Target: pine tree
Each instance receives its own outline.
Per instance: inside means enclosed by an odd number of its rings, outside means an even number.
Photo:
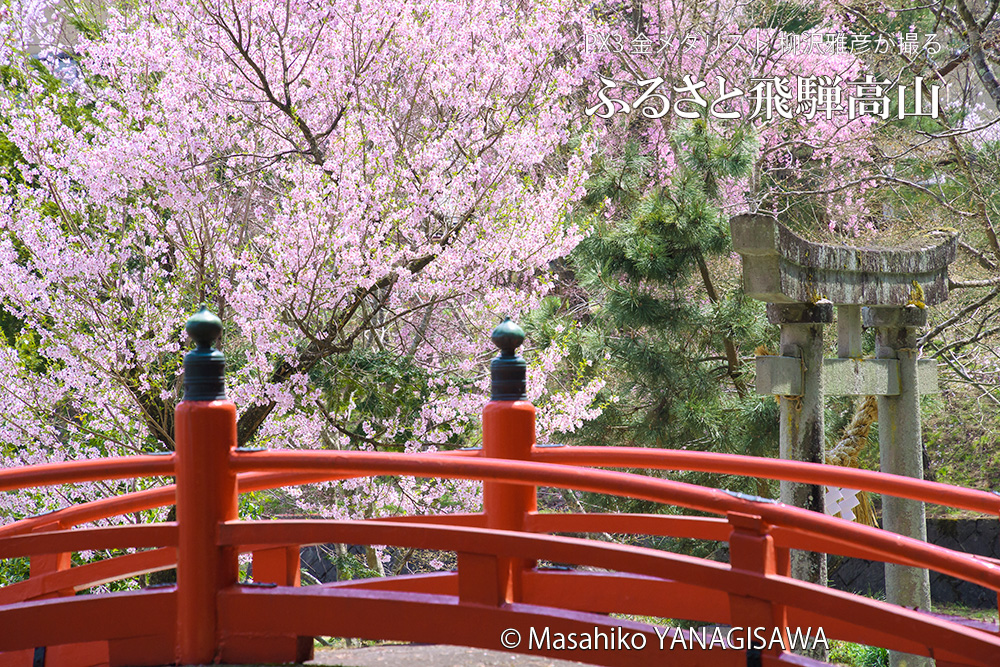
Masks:
[[[603,362],[609,381],[606,391],[619,399],[603,403],[603,414],[566,438],[573,443],[705,450],[776,456],[777,411],[773,400],[756,396],[748,388],[739,350],[750,351],[769,336],[761,306],[746,297],[739,286],[738,267],[730,262],[729,214],[719,209],[722,185],[746,177],[757,155],[754,138],[741,132],[727,139],[713,134],[705,122],[699,119],[671,138],[678,163],[667,182],[657,182],[658,161],[632,141],[617,156],[603,158],[582,202],[592,230],[568,261],[577,301],[584,301],[588,307],[568,308],[564,299],[562,314],[586,321],[579,329],[579,355]],[[669,477],[762,495],[774,495],[766,480],[723,479],[699,474],[670,473]],[[553,304],[534,321],[536,343],[544,344],[560,310]],[[609,502],[617,509],[647,510],[651,507],[590,498],[604,506]]]

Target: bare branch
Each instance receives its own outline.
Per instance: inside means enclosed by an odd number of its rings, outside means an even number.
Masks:
[[[1000,289],[997,289],[978,301],[964,308],[920,337],[918,341],[918,346],[922,346],[927,344],[934,338],[948,328],[954,325],[967,315],[980,309],[1000,294]]]

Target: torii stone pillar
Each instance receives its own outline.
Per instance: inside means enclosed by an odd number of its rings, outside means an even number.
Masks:
[[[903,308],[889,307],[871,307],[863,309],[865,327],[876,328],[876,358],[898,360],[900,392],[896,395],[882,395],[878,396],[880,462],[882,471],[923,479],[923,469],[916,339],[918,329],[926,324],[926,310],[911,306]],[[886,563],[885,570],[887,601],[904,606],[929,610],[931,601],[928,570]],[[926,524],[924,503],[884,495],[882,507],[883,529],[926,541]],[[905,663],[913,666],[932,663],[909,660]]]
[[[801,393],[788,394],[779,399],[780,425],[779,451],[781,458],[819,463],[824,463],[824,395],[823,378],[824,324],[832,322],[832,306],[828,304],[772,304],[767,307],[769,322],[780,325],[780,355],[785,358],[798,358],[802,380]],[[819,512],[824,512],[824,489],[820,486],[781,481],[780,486],[780,501]],[[791,576],[802,580],[827,584],[827,566],[825,554],[795,551],[791,559]]]
[[[824,461],[823,404],[826,395],[878,396],[881,471],[922,479],[923,467],[918,395],[937,391],[936,362],[917,359],[916,333],[926,322],[925,307],[947,299],[947,267],[955,259],[956,235],[932,245],[920,236],[901,248],[856,248],[808,242],[781,225],[773,217],[751,214],[731,219],[733,246],[742,258],[745,293],[768,304],[768,320],[781,326],[780,355],[756,357],[757,393],[780,397],[780,455],[785,458],[816,462]],[[926,570],[886,564],[887,601],[928,610],[930,605],[929,580]],[[884,529],[926,541],[923,503],[885,497],[882,504]],[[792,553],[792,576],[826,585],[826,554]],[[821,488],[782,483],[781,501],[824,512]],[[838,358],[823,359],[823,324],[831,322],[833,305],[837,306]],[[877,329],[876,359],[861,359],[862,313],[864,326]],[[930,659],[891,652],[890,664],[920,667],[933,664]]]

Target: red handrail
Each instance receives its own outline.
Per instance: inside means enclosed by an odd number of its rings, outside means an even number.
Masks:
[[[996,515],[1000,515],[1000,495],[994,493],[879,472],[797,461],[708,452],[617,447],[585,447],[568,446],[537,448],[532,450],[531,460],[581,466],[684,470],[738,475],[812,484],[821,484],[880,493]]]
[[[984,563],[967,556],[874,529],[778,504],[753,502],[716,489],[708,489],[677,482],[609,471],[585,470],[557,464],[428,455],[379,454],[357,452],[260,452],[231,454],[230,469],[242,472],[243,489],[368,474],[389,474],[463,478],[481,478],[517,484],[564,486],[602,493],[616,493],[723,514],[735,512],[755,514],[776,527],[831,544],[851,545],[863,540],[867,553],[905,564],[926,566],[1000,590],[1000,576],[992,564]],[[106,543],[123,547],[123,529],[93,529],[23,536],[0,541],[0,554],[100,548]],[[169,499],[171,489],[160,489],[89,504],[89,514]],[[151,546],[155,543],[171,542],[175,539],[155,527],[131,527],[136,538],[131,546]],[[931,483],[886,483],[890,486],[907,487],[906,492],[918,496]],[[799,479],[807,482],[808,464],[800,464]],[[982,496],[969,501],[970,494],[963,494],[965,503],[984,503]],[[52,522],[52,514],[35,520]],[[56,479],[50,469],[44,479]],[[931,490],[940,496],[942,484]],[[139,539],[140,528],[150,537]],[[624,459],[611,457],[617,466]],[[391,531],[392,525],[378,524]],[[706,459],[720,459],[717,454]],[[972,491],[975,496],[988,495]]]
[[[956,508],[1000,515],[1000,495],[982,491],[876,472],[777,459],[763,459],[747,456],[677,450],[654,450],[638,448],[564,447],[532,448],[531,460],[581,466],[641,468],[696,471],[747,476],[806,483],[834,485],[945,505]],[[69,462],[39,466],[42,471],[33,471],[33,466],[0,471],[0,490],[127,477],[132,469],[136,476],[167,476],[173,473],[173,456],[136,456],[110,460],[111,474],[101,477],[101,461]],[[174,484],[159,488],[97,501],[0,526],[0,536],[29,531],[33,526],[58,520],[65,525],[77,525],[118,515],[171,504],[174,500],[161,492],[175,489]],[[293,472],[272,472],[262,476],[240,476],[240,493],[305,483],[328,481],[358,476],[363,473],[324,474]],[[430,456],[482,457],[480,450],[459,450],[424,454]],[[23,486],[17,488],[12,480],[24,480]],[[237,456],[258,456],[261,451]],[[129,498],[119,506],[118,500]]]
[[[517,484],[570,488],[598,493],[607,493],[683,506],[690,509],[724,515],[733,512],[760,516],[767,524],[792,528],[823,539],[848,545],[859,541],[902,564],[927,567],[964,579],[976,580],[1000,591],[1000,569],[966,555],[885,531],[773,502],[756,502],[719,490],[673,481],[603,470],[584,470],[563,465],[532,462],[480,459],[446,459],[417,454],[322,451],[304,452],[260,451],[234,454],[231,458],[232,469],[243,471],[286,470],[298,471],[363,472],[370,474],[432,477],[489,479]]]
[[[233,454],[232,469],[251,472],[242,476],[241,492],[258,488],[371,474],[391,474],[495,480],[557,486],[643,498],[721,514],[732,511],[757,513],[780,529],[796,529],[822,543],[827,550],[838,543],[850,548],[863,542],[868,557],[879,555],[894,562],[930,567],[967,579],[979,573],[994,576],[989,564],[975,557],[967,557],[974,569],[964,574],[950,569],[931,545],[850,523],[783,506],[761,506],[721,491],[656,478],[630,477],[623,487],[621,473],[581,470],[553,465],[421,455],[353,452],[261,452]],[[0,528],[0,536],[28,533],[35,525],[57,521],[69,526],[171,502],[171,486],[90,503]],[[950,487],[936,483],[900,478],[869,486],[905,491],[908,498],[925,499],[920,493],[928,489],[940,501]],[[822,482],[829,466],[783,461],[797,471],[794,481]],[[628,456],[595,457],[593,452],[587,453],[589,461],[599,460],[611,466],[626,460],[635,462],[635,453],[648,460],[673,458],[674,452],[638,452],[627,452]],[[993,500],[992,494],[959,488],[963,508],[982,507]],[[702,470],[711,470],[706,463],[722,461],[729,455],[689,456],[690,452],[681,452],[682,458],[697,459]],[[717,465],[715,470],[731,472],[742,469],[751,457],[741,457],[729,466]],[[930,548],[925,555],[939,564],[907,557]],[[840,476],[855,484],[869,480]],[[808,538],[793,545],[805,549]],[[882,542],[888,550],[875,547]],[[809,476],[810,467],[817,475]],[[72,550],[69,544],[61,550]]]
[[[0,527],[0,538],[28,533],[47,524],[58,523],[65,527],[76,526],[113,517],[170,505],[175,502],[176,484],[170,484],[161,487],[88,502],[39,515],[25,518]],[[294,485],[327,481],[338,478],[334,476],[295,472],[291,473],[249,473],[238,476],[237,481],[240,493],[244,493]]]
[[[165,455],[141,455],[94,460],[70,461],[0,470],[0,492],[10,490],[73,483],[101,481],[116,479],[161,476],[173,476],[175,471],[175,457],[172,453]]]
[[[725,515],[734,513],[760,516],[784,546],[853,554],[918,567],[926,567],[1000,591],[1000,569],[992,562],[845,521],[770,502],[758,502],[721,491],[673,481],[609,471],[580,469],[580,465],[685,469],[842,485],[996,514],[1000,498],[983,492],[881,474],[794,462],[766,460],[710,453],[631,449],[569,448],[532,448],[530,461],[487,459],[478,453],[459,452],[457,456],[318,451],[263,451],[230,453],[227,468],[238,475],[240,491],[369,475],[401,475],[472,479],[527,486],[554,486],[635,497]],[[88,503],[0,528],[0,557],[99,548],[168,546],[176,543],[176,526],[140,526],[24,534],[47,524],[69,526],[172,502],[175,489],[171,486]],[[99,480],[100,462],[74,462],[44,466],[37,470],[16,469],[0,472],[0,482],[11,488],[15,482],[31,486]],[[112,460],[109,464],[109,477],[169,475],[173,470],[173,456]],[[92,569],[94,577],[112,577],[131,569],[170,566],[168,557],[141,557]],[[533,515],[526,518],[525,530],[553,529],[560,519],[579,528],[598,519],[591,517],[560,518]],[[246,547],[257,550],[301,542],[301,536],[287,534],[274,542],[263,539],[265,532],[279,530],[277,523],[261,529]],[[33,586],[87,585],[89,575],[84,573],[54,573],[39,579]],[[723,535],[724,526],[696,519],[699,534]],[[394,520],[373,532],[370,538],[384,544],[392,541],[377,531],[399,529],[406,525]],[[658,517],[636,517],[620,519],[636,529]],[[474,516],[467,516],[458,523],[478,522]],[[425,524],[428,539],[436,529]],[[611,517],[604,518],[604,525],[610,527]]]
[[[951,634],[951,640],[977,644],[974,650],[957,649],[957,654],[985,660],[995,657],[1000,649],[1000,639],[969,628],[962,628],[911,610],[901,610],[885,603],[828,589],[786,577],[741,571],[726,564],[652,549],[587,540],[464,527],[398,523],[389,525],[379,522],[321,520],[287,521],[242,521],[223,524],[219,542],[224,545],[255,544],[315,544],[333,542],[390,544],[424,549],[440,549],[470,554],[502,554],[523,559],[544,559],[685,582],[711,590],[744,595],[751,590],[764,589],[768,597],[784,605],[811,611],[821,604],[841,607],[845,612],[840,618],[845,624],[884,629],[886,620],[904,615],[909,624],[896,635],[917,643],[926,639],[945,644],[944,634]],[[915,646],[893,647],[912,651]]]

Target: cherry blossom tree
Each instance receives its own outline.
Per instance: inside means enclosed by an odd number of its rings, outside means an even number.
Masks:
[[[72,48],[78,76],[63,82],[51,63],[64,57],[50,50],[31,58],[20,36],[63,9],[0,16],[12,29],[5,47],[0,128],[8,158],[0,188],[0,296],[8,341],[0,349],[3,465],[171,449],[186,317],[203,301],[227,323],[221,346],[227,356],[229,393],[239,407],[239,441],[265,446],[390,448],[408,451],[472,442],[485,392],[490,329],[504,315],[518,316],[551,289],[546,267],[580,241],[580,231],[568,219],[568,205],[581,194],[593,142],[572,110],[571,94],[591,66],[575,46],[588,15],[580,3],[511,4],[502,2],[196,2],[170,0],[160,3],[112,6],[96,21],[67,17],[81,33]],[[354,502],[319,508],[326,514],[404,510],[436,500],[408,484],[378,491],[368,485]],[[116,489],[86,488],[47,496],[5,498],[4,521],[67,501]],[[587,387],[565,396],[534,393],[555,412],[590,409]],[[376,379],[396,401],[361,415],[357,404],[377,397]]]

